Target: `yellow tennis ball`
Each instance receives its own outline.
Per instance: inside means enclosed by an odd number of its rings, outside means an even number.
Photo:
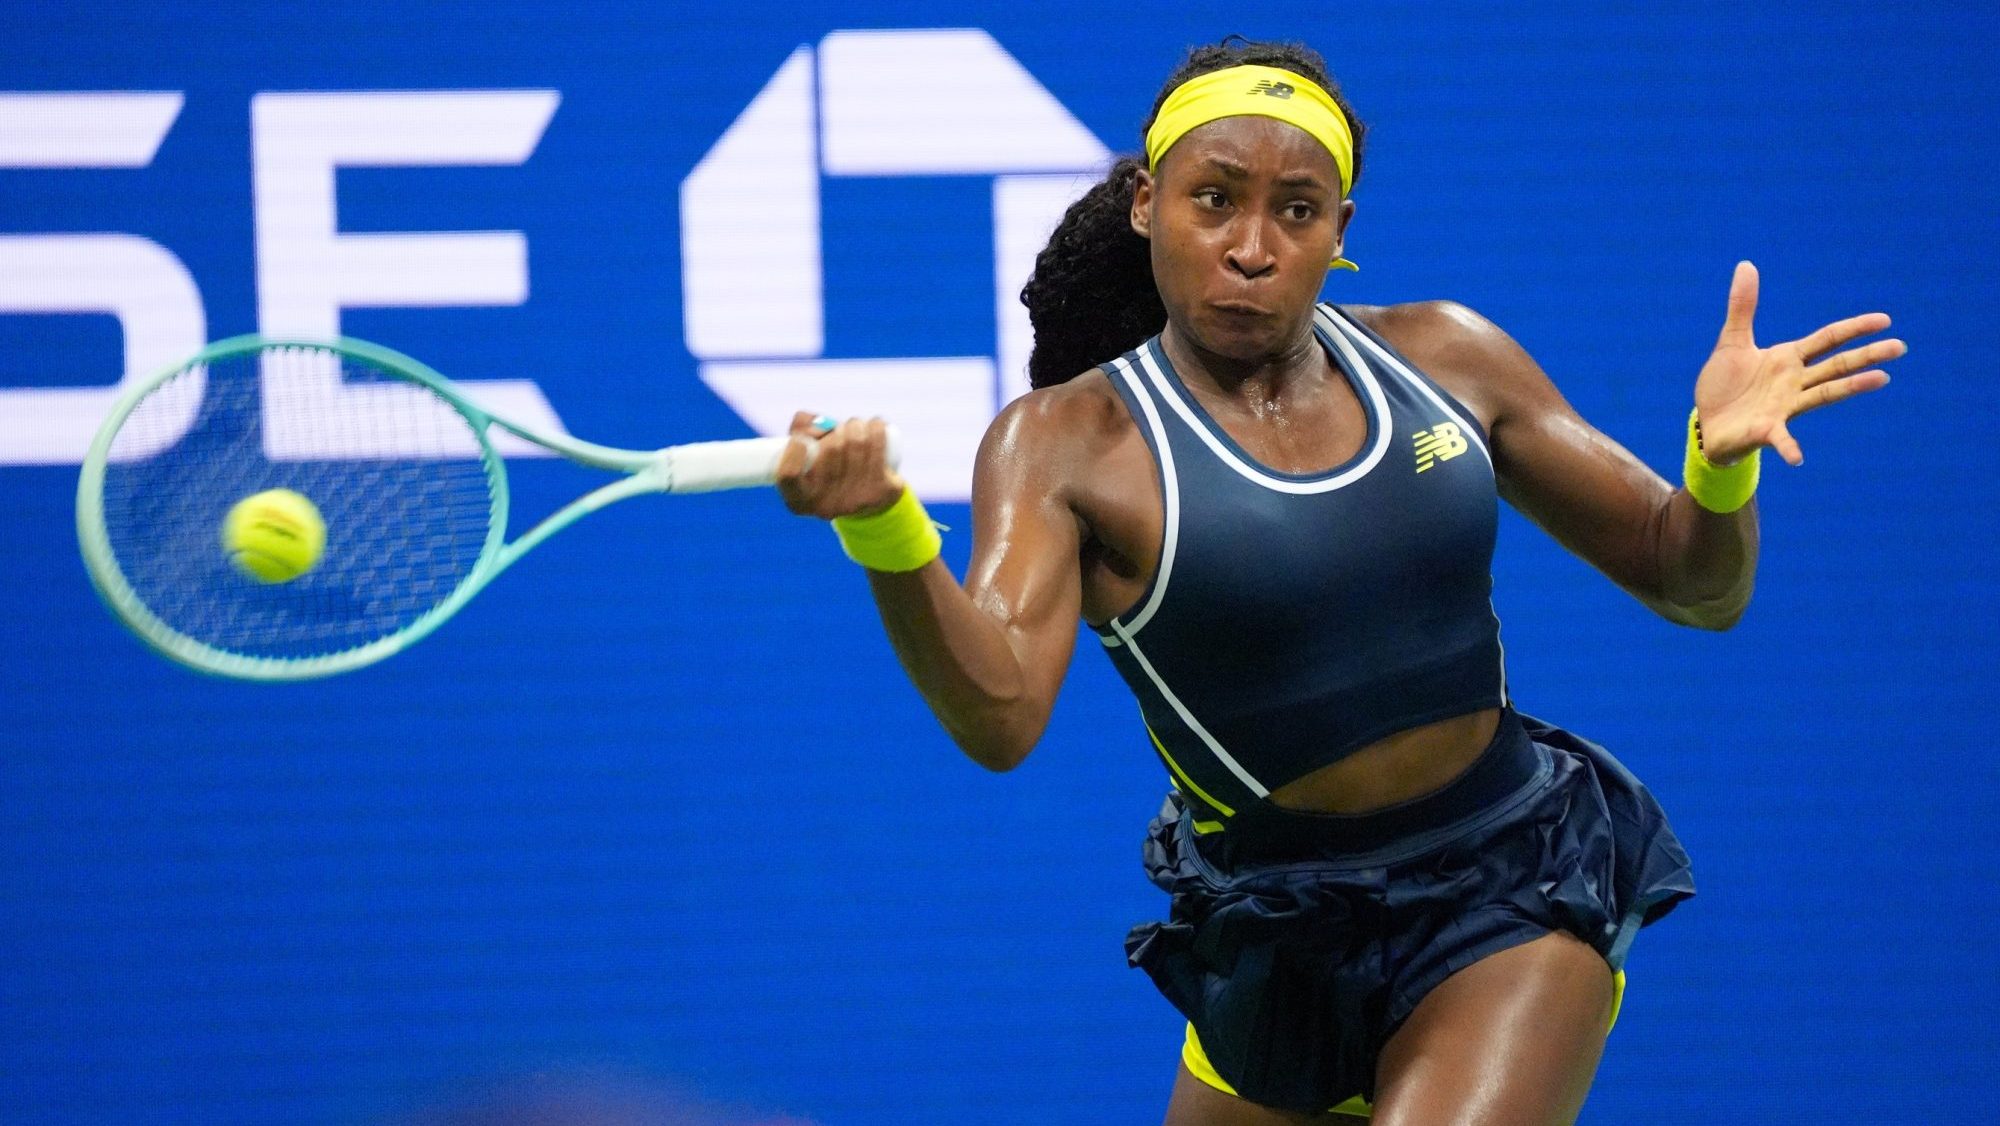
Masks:
[[[239,501],[230,509],[223,523],[222,544],[232,563],[244,574],[264,584],[290,582],[312,569],[322,556],[325,540],[325,522],[315,505],[300,493],[281,488],[256,493]]]

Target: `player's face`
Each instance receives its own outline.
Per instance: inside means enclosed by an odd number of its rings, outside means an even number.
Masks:
[[[1329,152],[1301,128],[1273,119],[1246,115],[1209,122],[1186,134],[1168,153],[1150,179],[1141,179],[1131,212],[1134,230],[1150,239],[1153,274],[1171,321],[1197,345],[1220,356],[1252,362],[1284,353],[1310,332],[1311,312],[1331,260],[1338,255],[1352,203],[1341,199],[1338,167]]]

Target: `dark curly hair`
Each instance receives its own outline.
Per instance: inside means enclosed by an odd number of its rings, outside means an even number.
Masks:
[[[1115,162],[1104,179],[1068,208],[1036,262],[1019,298],[1027,308],[1035,338],[1028,366],[1031,386],[1038,388],[1060,384],[1133,348],[1163,329],[1167,317],[1152,276],[1148,241],[1131,230],[1130,214],[1138,173],[1146,169],[1143,156],[1125,156]],[[1252,41],[1233,35],[1216,44],[1194,48],[1165,82],[1139,132],[1142,138],[1171,92],[1194,76],[1239,65],[1267,65],[1289,70],[1312,80],[1327,91],[1346,118],[1354,138],[1353,177],[1359,179],[1365,128],[1328,72],[1321,55],[1302,44]]]

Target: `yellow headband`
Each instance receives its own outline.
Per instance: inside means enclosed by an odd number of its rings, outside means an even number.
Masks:
[[[1260,65],[1242,65],[1196,76],[1176,88],[1163,104],[1145,138],[1149,171],[1155,171],[1167,151],[1190,131],[1209,122],[1232,116],[1263,116],[1293,124],[1320,142],[1333,157],[1340,173],[1343,199],[1352,186],[1353,138],[1345,116],[1327,92],[1311,80],[1285,69]],[[1335,268],[1356,269],[1353,263],[1338,258],[1331,265]]]

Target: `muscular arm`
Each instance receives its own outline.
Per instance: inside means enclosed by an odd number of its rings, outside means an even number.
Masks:
[[[973,553],[963,587],[939,559],[915,572],[867,574],[885,629],[906,673],[954,740],[971,759],[990,770],[1009,771],[1026,757],[1044,730],[1073,648],[1080,611],[1079,525],[1070,505],[1068,484],[1078,470],[1079,444],[1063,423],[1067,398],[1060,388],[1029,394],[1006,409],[989,428],[977,456],[973,492]],[[841,465],[841,451],[865,440],[865,424],[848,423],[822,442],[827,454],[786,492],[794,510],[825,516],[880,507],[881,501],[857,503],[842,481],[880,482],[882,469],[863,455]]]
[[[1713,630],[1728,629],[1740,619],[1751,597],[1757,563],[1759,528],[1755,500],[1729,515],[1713,513],[1699,506],[1684,489],[1671,486],[1626,450],[1588,425],[1542,376],[1545,392],[1535,393],[1497,423],[1493,440],[1502,496],[1571,551],[1591,563],[1657,613],[1675,623]],[[1674,419],[1662,429],[1679,430]]]
[[[1488,427],[1501,496],[1554,538],[1669,621],[1707,629],[1729,629],[1741,616],[1751,596],[1758,550],[1758,526],[1755,502],[1727,516],[1707,511],[1577,414],[1531,357],[1498,327],[1464,306],[1441,301],[1382,311],[1384,333],[1482,415]],[[1662,423],[1678,431],[1678,419]]]
[[[1048,433],[1057,414],[1045,397],[1029,396],[1002,412],[983,439],[976,463],[973,492],[973,551],[963,588],[940,560],[909,576],[869,572],[869,578],[887,633],[906,672],[960,748],[988,769],[1007,771],[1023,760],[1043,732],[1072,652],[1080,612],[1079,529],[1067,501],[1065,458],[1050,455],[1063,447],[1058,435]]]

